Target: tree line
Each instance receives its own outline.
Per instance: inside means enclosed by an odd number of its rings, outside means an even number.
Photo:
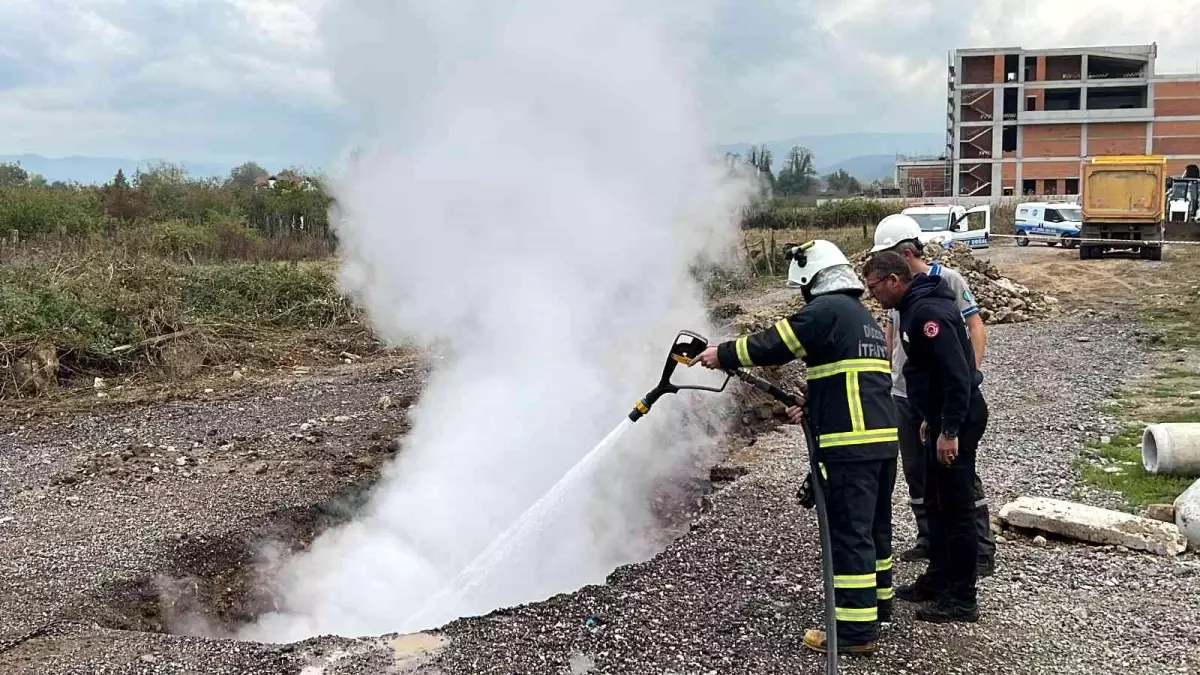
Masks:
[[[328,210],[333,201],[323,176],[291,167],[273,175],[252,161],[233,169],[227,177],[193,177],[180,165],[165,162],[136,170],[131,177],[119,169],[112,179],[100,186],[49,180],[37,174],[31,174],[18,164],[0,164],[0,236],[9,237],[14,230],[22,239],[51,234],[77,234],[103,232],[118,226],[179,221],[204,224],[237,222],[268,236],[303,234],[329,237]]]
[[[814,195],[823,193],[843,196],[861,194],[864,190],[863,184],[846,170],[840,169],[819,178],[812,151],[802,146],[793,146],[777,175],[772,166],[774,160],[773,153],[764,145],[750,147],[745,156],[735,153],[726,153],[726,159],[730,162],[741,162],[753,168],[773,195],[782,197]]]

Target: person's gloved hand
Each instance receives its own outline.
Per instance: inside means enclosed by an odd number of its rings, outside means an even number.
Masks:
[[[806,477],[800,486],[797,492],[797,498],[799,503],[803,508],[810,509],[815,506],[815,496],[813,489],[812,475],[810,472]]]

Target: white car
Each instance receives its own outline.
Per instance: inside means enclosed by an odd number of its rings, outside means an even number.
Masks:
[[[922,232],[920,239],[921,244],[938,243],[947,246],[956,241],[972,248],[989,248],[990,242],[991,207],[987,204],[968,209],[959,205],[942,205],[927,204],[903,209],[901,213],[911,217],[920,225]],[[973,214],[981,214],[981,218],[971,219]]]
[[[1014,232],[1017,238],[1016,243],[1020,246],[1027,246],[1032,238],[1042,240],[1051,246],[1061,243],[1065,248],[1074,248],[1079,243],[1082,220],[1081,206],[1071,203],[1045,202],[1026,202],[1018,205],[1015,212]]]

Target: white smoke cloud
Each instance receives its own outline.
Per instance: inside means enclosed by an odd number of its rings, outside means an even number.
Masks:
[[[364,302],[379,333],[393,342],[417,341],[443,354],[414,412],[412,431],[358,520],[325,534],[280,572],[284,607],[241,632],[245,638],[283,642],[326,633],[358,635],[428,628],[452,619],[603,581],[614,566],[649,556],[657,545],[647,500],[657,481],[695,469],[717,442],[705,424],[715,397],[665,398],[572,493],[540,531],[470,596],[442,603],[411,626],[408,620],[609,432],[658,378],[670,341],[679,328],[708,331],[699,292],[687,269],[700,256],[718,255],[735,240],[734,214],[748,190],[708,161],[706,127],[690,86],[691,37],[703,28],[703,10],[690,3],[691,23],[673,8],[619,0],[519,0],[496,4],[485,0],[346,0],[329,6],[324,26],[336,87],[357,113],[363,149],[336,179],[344,285]]]

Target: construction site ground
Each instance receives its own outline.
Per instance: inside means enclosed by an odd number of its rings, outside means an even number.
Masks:
[[[406,409],[420,392],[428,367],[420,354],[398,351],[351,364],[209,382],[184,397],[101,410],[58,403],[49,411],[23,406],[0,426],[0,673],[345,673],[820,673],[824,658],[802,649],[803,630],[820,624],[823,609],[816,518],[793,498],[805,461],[798,428],[785,426],[732,442],[718,484],[691,529],[651,560],[615,570],[607,582],[456,622],[430,634],[350,639],[327,636],[282,646],[172,635],[158,595],[168,593],[234,622],[254,618],[254,544],[270,537],[302,547],[326,525],[349,517],[407,429]],[[1123,422],[1109,405],[1120,391],[1167,368],[1196,373],[1195,350],[1180,352],[1171,319],[1190,318],[1181,299],[1195,293],[1200,271],[1189,250],[1170,250],[1163,263],[1135,260],[1078,261],[1076,252],[1037,246],[998,246],[986,253],[1009,276],[1059,297],[1060,313],[1048,319],[990,327],[984,386],[992,417],[980,451],[980,471],[995,508],[1017,495],[1040,495],[1114,506],[1118,496],[1081,481],[1075,464],[1087,441],[1117,432]],[[1180,673],[1200,673],[1200,561],[1192,551],[1172,558],[1004,531],[1000,534],[996,575],[980,582],[982,620],[975,624],[929,625],[914,620],[911,607],[901,603],[875,657],[843,659],[844,673]],[[793,301],[793,295],[760,285],[720,300],[761,311]],[[914,532],[902,479],[894,494],[897,550],[911,546]],[[898,583],[913,579],[921,566],[899,562]]]

